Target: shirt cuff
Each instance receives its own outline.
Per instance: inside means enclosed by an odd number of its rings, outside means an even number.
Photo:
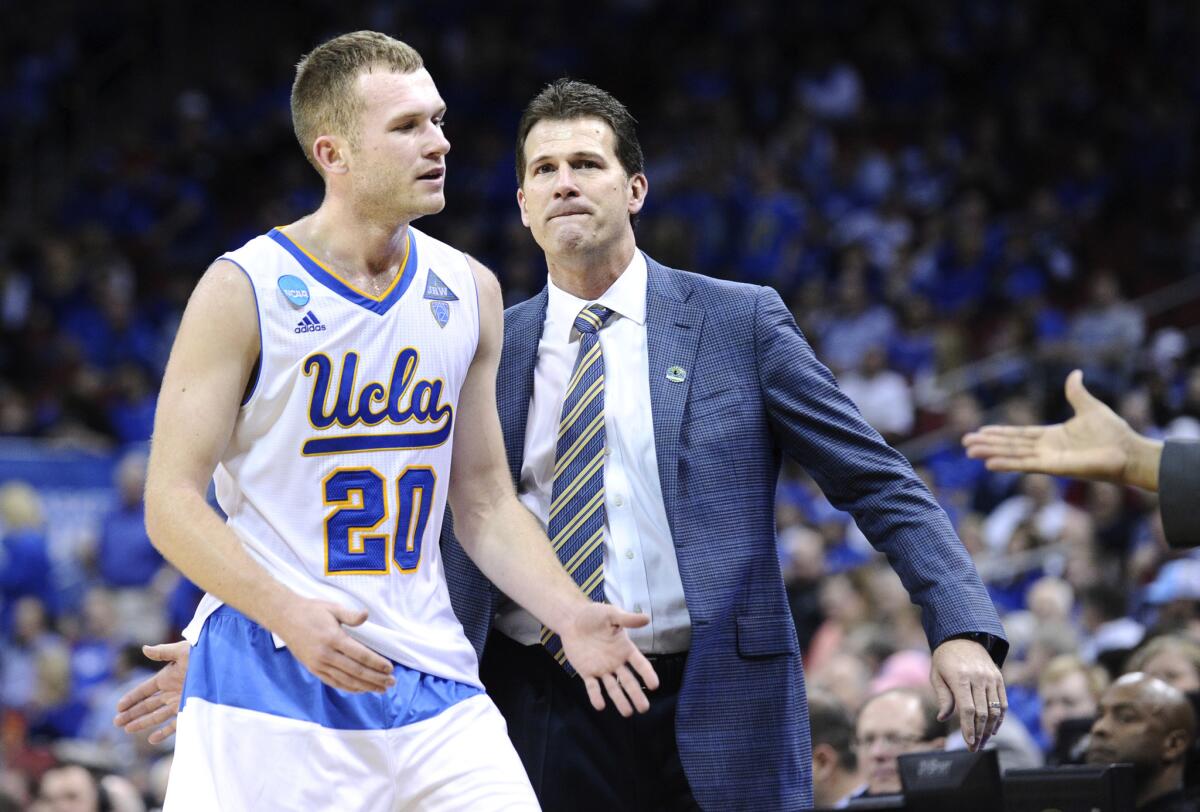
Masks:
[[[942,641],[958,639],[970,640],[983,646],[997,667],[1002,667],[1009,648],[1009,643],[1003,638],[985,632],[966,632],[949,636]]]
[[[1196,500],[1200,495],[1200,442],[1168,441],[1164,446],[1159,469],[1159,488],[1160,508],[1166,540],[1173,547],[1194,547],[1200,545],[1200,522],[1195,507]]]

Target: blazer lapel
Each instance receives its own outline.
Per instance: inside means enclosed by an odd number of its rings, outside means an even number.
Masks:
[[[529,406],[533,390],[538,345],[542,334],[548,301],[548,291],[544,288],[541,292],[530,299],[507,310],[504,315],[504,339],[497,380],[497,402],[510,470],[514,484],[519,482],[522,465]]]
[[[693,367],[704,317],[703,310],[685,303],[690,293],[682,274],[659,264],[647,256],[648,276],[647,305],[647,334],[650,390],[656,454],[666,514],[674,533],[680,430],[691,383],[690,373]]]

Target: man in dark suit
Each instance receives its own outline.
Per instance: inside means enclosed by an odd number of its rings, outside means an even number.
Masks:
[[[617,100],[592,85],[562,80],[537,95],[522,117],[516,153],[521,217],[547,255],[547,289],[507,311],[496,395],[511,472],[523,502],[545,526],[567,570],[589,596],[649,615],[651,623],[630,637],[649,655],[662,682],[647,713],[625,719],[612,709],[597,714],[581,682],[562,665],[557,638],[497,592],[459,548],[448,520],[441,548],[454,609],[481,657],[481,673],[546,810],[798,810],[812,805],[810,737],[800,655],[776,553],[774,503],[782,453],[797,459],[891,561],[921,612],[933,659],[932,680],[944,719],[957,707],[965,739],[980,748],[1000,725],[1008,704],[999,670],[1007,645],[996,613],[949,520],[903,458],[865,422],[812,352],[777,293],[769,288],[725,282],[667,268],[636,250],[633,225],[649,190],[633,119]],[[139,730],[170,716],[171,678],[163,676],[126,696],[117,723]],[[155,647],[150,654],[170,661],[186,655],[174,647]]]
[[[569,442],[578,405],[572,384],[598,352],[603,378],[588,396],[603,403],[598,442],[583,436],[583,455],[604,461],[589,476],[597,480],[597,571],[559,554],[585,591],[601,582],[598,596],[651,615],[651,624],[633,638],[651,657],[664,684],[652,697],[650,714],[632,719],[592,712],[579,683],[558,666],[531,619],[494,591],[447,536],[442,546],[455,609],[482,656],[482,673],[546,809],[797,809],[812,803],[809,733],[802,670],[775,547],[774,501],[781,454],[795,457],[890,559],[923,614],[943,716],[957,703],[967,740],[979,744],[998,727],[1007,703],[997,666],[1006,648],[1000,624],[974,568],[944,514],[905,461],[868,426],[811,350],[776,292],[768,288],[725,282],[667,268],[636,250],[633,225],[649,190],[632,117],[616,99],[594,86],[561,79],[532,100],[518,128],[517,163],[521,217],[547,256],[547,289],[507,311],[497,399],[511,470],[523,502],[554,532],[562,476],[581,456]],[[596,304],[604,316],[598,327],[579,319]]]
[[[1047,426],[986,426],[962,438],[969,457],[984,459],[990,471],[1034,472],[1108,481],[1158,492],[1165,536],[1169,544],[1176,547],[1200,547],[1200,515],[1193,506],[1200,493],[1200,443],[1184,441],[1157,441],[1138,434],[1124,420],[1084,388],[1082,371],[1074,370],[1067,378],[1064,392],[1076,415],[1065,423]]]

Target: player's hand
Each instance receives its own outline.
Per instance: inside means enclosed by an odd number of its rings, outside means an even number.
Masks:
[[[274,631],[281,637],[293,655],[324,683],[335,688],[352,692],[383,692],[395,684],[392,662],[350,637],[342,626],[359,626],[368,618],[367,610],[352,610],[334,603],[302,598],[290,607],[284,619]]]
[[[1083,373],[1077,369],[1068,376],[1064,392],[1076,415],[1064,423],[1046,426],[985,426],[964,436],[963,441],[968,457],[985,459],[988,470],[1030,472],[1097,479],[1157,489],[1157,460],[1147,460],[1147,453],[1152,451],[1149,442],[1134,432],[1127,422],[1087,391],[1083,384]]]
[[[151,744],[159,744],[174,733],[190,654],[190,645],[186,640],[174,643],[143,647],[142,652],[151,660],[166,663],[160,670],[121,697],[117,705],[118,712],[113,721],[114,725],[123,729],[128,733],[135,733],[157,726],[149,735],[148,740]]]
[[[649,702],[642,688],[642,683],[651,690],[658,688],[659,680],[651,664],[630,639],[625,629],[641,627],[649,623],[648,615],[625,612],[609,604],[591,602],[580,610],[568,627],[559,632],[566,657],[583,680],[593,707],[599,711],[605,707],[604,695],[605,691],[620,714],[628,718],[636,711],[644,714],[649,708]],[[634,672],[641,677],[641,684]]]
[[[933,652],[931,674],[931,682],[937,697],[939,708],[938,721],[946,721],[957,706],[963,737],[972,751],[980,750],[1001,726],[1008,707],[1008,701],[1002,675],[983,646],[971,640],[955,639],[942,642]]]

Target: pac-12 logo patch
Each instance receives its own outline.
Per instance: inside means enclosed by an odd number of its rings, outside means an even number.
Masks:
[[[431,311],[439,326],[444,328],[448,322],[450,315],[450,309],[447,301],[432,300],[430,304]]]
[[[306,306],[310,300],[310,293],[305,282],[294,275],[285,275],[278,278],[278,286],[293,307],[300,308]]]

